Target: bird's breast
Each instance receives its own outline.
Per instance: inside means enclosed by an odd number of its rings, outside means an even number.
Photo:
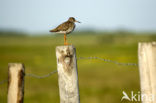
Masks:
[[[67,31],[65,32],[68,34],[72,32],[75,28],[75,23],[73,26],[69,27]]]

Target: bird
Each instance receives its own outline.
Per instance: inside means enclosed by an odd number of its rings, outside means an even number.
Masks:
[[[67,34],[69,34],[74,30],[76,25],[75,26],[75,22],[80,23],[82,22],[78,21],[73,17],[69,17],[69,19],[65,22],[63,22],[63,23],[59,25],[55,28],[49,31],[52,32],[59,33],[60,34],[64,34],[64,45],[69,45],[67,42]]]

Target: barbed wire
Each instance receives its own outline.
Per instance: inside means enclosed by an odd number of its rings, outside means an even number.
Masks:
[[[55,70],[45,75],[41,76],[35,75],[36,74],[26,73],[25,76],[33,77],[39,79],[45,78],[50,76],[57,72],[57,70]],[[0,85],[4,84],[4,83],[8,82],[8,79],[3,79],[5,80],[0,81]]]
[[[104,62],[108,62],[113,63],[118,65],[129,66],[138,66],[138,64],[136,63],[122,63],[117,61],[109,60],[111,59],[106,59],[99,57],[93,56],[89,56],[91,57],[78,57],[77,60],[90,60],[91,59],[100,60]],[[27,73],[26,72],[25,76],[33,77],[39,79],[45,78],[50,76],[57,72],[57,70],[55,70],[45,75],[41,76],[35,74]],[[0,80],[0,85],[5,83],[9,80],[6,79],[1,81]]]
[[[58,71],[56,70],[53,71],[45,75],[41,76],[35,75],[36,74],[26,73],[25,76],[28,76],[40,79],[48,77],[52,75]]]
[[[78,57],[77,60],[90,59],[95,59],[100,60],[106,62],[114,63],[114,64],[126,66],[138,66],[138,64],[136,63],[123,63],[116,61],[108,59],[106,59],[99,57],[93,56],[89,56],[91,57]]]

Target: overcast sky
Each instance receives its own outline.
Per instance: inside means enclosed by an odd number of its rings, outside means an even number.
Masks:
[[[77,26],[76,30],[79,30],[87,28],[102,30],[126,29],[141,31],[156,31],[156,0],[0,0],[0,29],[5,30],[11,29],[12,30],[19,30],[31,33],[48,32],[49,30],[50,29],[55,27],[59,24],[65,21],[71,16],[82,22],[81,24],[77,24]]]

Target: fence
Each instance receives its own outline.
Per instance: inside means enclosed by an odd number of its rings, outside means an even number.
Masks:
[[[140,78],[141,90],[142,94],[156,94],[156,84],[155,80],[156,66],[155,59],[156,61],[156,43],[154,42],[152,43],[139,43],[138,51],[139,65],[135,63],[122,63],[115,61],[98,57],[93,56],[91,57],[80,57],[76,58],[76,54],[75,49],[73,46],[60,46],[56,48],[57,66],[57,70],[51,72],[45,75],[41,76],[24,72],[24,65],[22,64],[9,64],[9,74],[8,72],[9,77],[7,81],[7,79],[0,82],[0,84],[2,84],[8,81],[8,103],[23,103],[24,89],[24,76],[29,76],[41,79],[41,78],[45,78],[50,76],[57,72],[58,72],[59,79],[58,77],[59,85],[60,99],[60,103],[78,103],[80,102],[79,93],[78,81],[77,68],[77,60],[90,59],[95,59],[100,60],[104,62],[108,62],[113,63],[118,65],[129,66],[139,66],[140,74]],[[150,103],[149,101],[141,101],[144,103]],[[156,100],[153,100],[151,103],[156,103]]]

